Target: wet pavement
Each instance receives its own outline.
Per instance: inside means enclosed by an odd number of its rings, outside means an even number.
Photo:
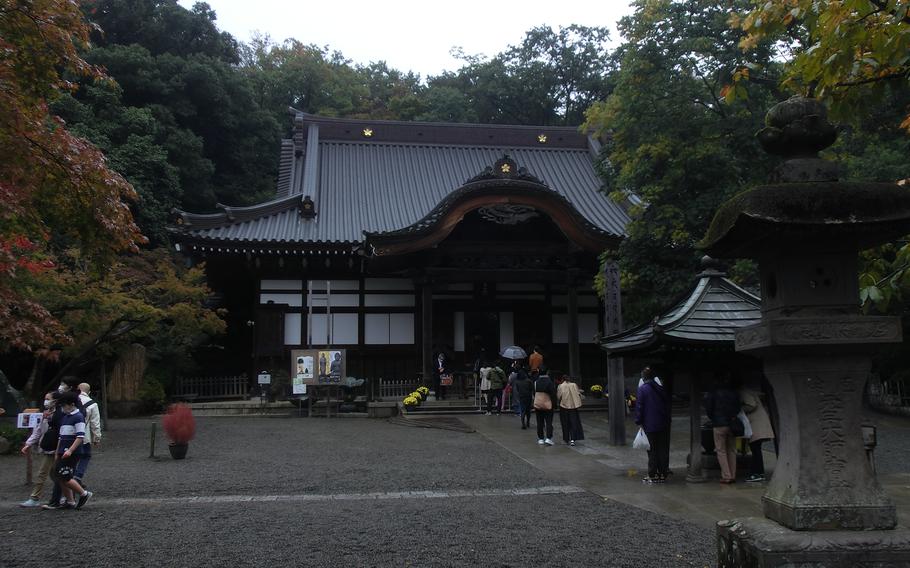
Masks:
[[[711,528],[717,521],[737,517],[762,516],[761,499],[766,483],[745,483],[741,473],[738,483],[731,485],[721,485],[707,472],[709,479],[703,483],[686,483],[687,460],[689,444],[689,416],[674,416],[671,428],[671,445],[670,466],[674,473],[669,482],[661,485],[646,485],[641,482],[647,471],[647,452],[631,448],[631,441],[638,428],[628,419],[625,427],[630,445],[621,447],[609,445],[609,424],[605,413],[582,413],[582,420],[586,439],[574,447],[563,445],[557,419],[555,429],[556,447],[537,446],[533,418],[531,430],[521,430],[518,419],[510,415],[492,416],[473,416],[463,420],[482,434],[540,470],[547,472],[564,482],[584,488],[602,497]],[[868,414],[869,421],[878,425],[878,445],[874,458],[880,482],[897,505],[899,521],[902,526],[910,526],[910,419],[878,414]],[[767,479],[773,472],[776,460],[771,442],[764,443],[764,457]]]

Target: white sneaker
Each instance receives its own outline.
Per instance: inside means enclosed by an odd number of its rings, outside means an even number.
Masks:
[[[539,439],[538,441],[538,445],[544,445],[545,443],[545,441],[543,439]]]
[[[549,446],[553,446],[554,444],[552,440],[548,438],[544,440],[544,443]]]
[[[42,504],[40,501],[35,499],[29,498],[29,499],[19,504],[20,507],[27,508],[31,508],[38,507]]]

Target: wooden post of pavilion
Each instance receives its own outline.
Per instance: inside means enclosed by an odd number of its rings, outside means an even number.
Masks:
[[[689,461],[686,478],[686,482],[699,483],[707,481],[703,469],[701,431],[701,393],[700,384],[702,374],[697,367],[689,376],[690,418],[690,446]]]
[[[611,395],[608,400],[608,407],[610,419],[610,444],[619,446],[626,445],[625,414],[625,387],[623,358],[619,357],[608,357],[607,365],[608,375],[607,393]],[[622,318],[620,288],[620,275],[617,263],[611,261],[604,264],[604,274],[605,286],[604,293],[605,315],[604,336],[610,336],[622,332]]]
[[[423,378],[424,384],[429,385],[433,370],[432,336],[433,330],[432,296],[433,294],[431,282],[427,279],[421,282],[421,349]]]
[[[577,282],[574,272],[570,270],[567,289],[567,336],[568,346],[569,374],[577,381],[580,377],[580,356],[578,330],[578,305]]]

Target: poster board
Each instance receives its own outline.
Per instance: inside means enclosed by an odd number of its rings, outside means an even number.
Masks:
[[[305,394],[305,385],[338,385],[346,375],[346,350],[328,347],[321,349],[303,349],[291,351],[291,375],[294,394]],[[302,392],[298,392],[298,387],[302,387]]]
[[[36,409],[26,409],[26,412],[20,413],[17,416],[17,428],[26,429],[26,428],[31,429],[38,425],[42,419],[42,412],[28,412],[31,410],[38,410]]]

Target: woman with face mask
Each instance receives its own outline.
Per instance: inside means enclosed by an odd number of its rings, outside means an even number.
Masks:
[[[43,414],[40,421],[32,430],[31,434],[22,447],[21,451],[24,455],[33,451],[40,456],[38,472],[28,499],[20,504],[20,507],[30,508],[41,506],[40,501],[44,486],[55,460],[54,452],[57,444],[57,436],[56,431],[50,429],[50,420],[54,412],[54,404],[53,393],[48,392],[45,397]]]

